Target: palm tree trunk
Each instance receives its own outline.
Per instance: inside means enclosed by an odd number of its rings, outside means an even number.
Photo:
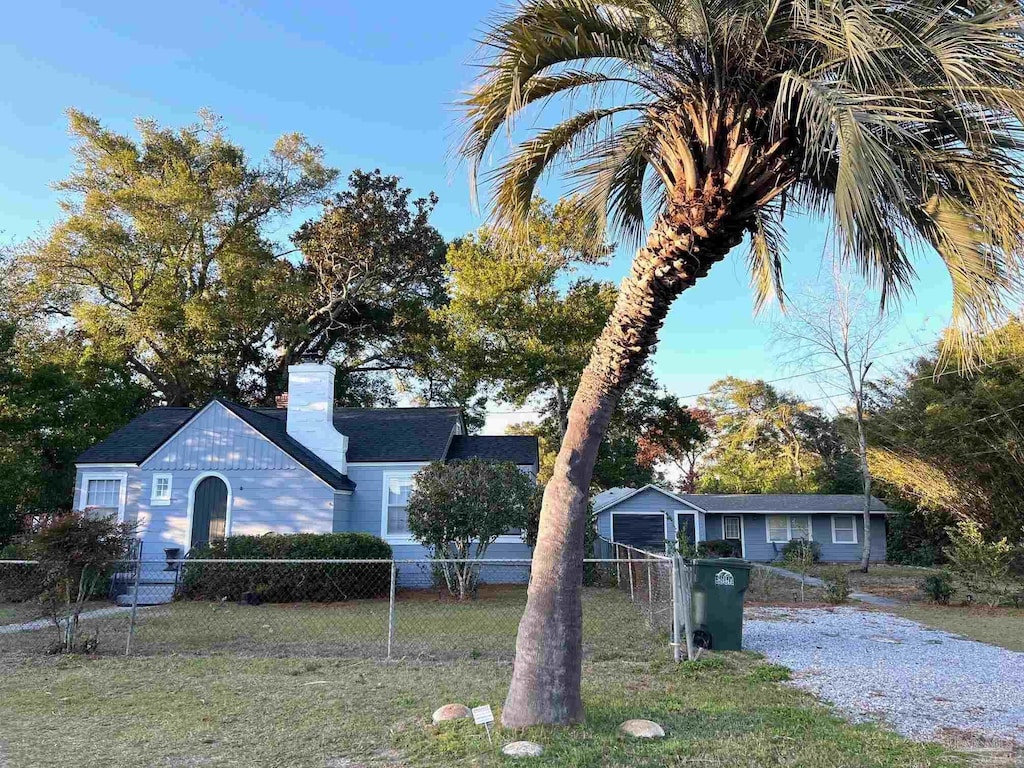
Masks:
[[[569,410],[567,427],[551,478],[545,490],[536,545],[533,556],[527,606],[518,630],[513,678],[502,714],[503,725],[516,728],[544,724],[568,724],[582,721],[583,709],[580,687],[582,668],[582,610],[581,597],[585,533],[590,484],[598,449],[620,397],[648,357],[673,299],[696,282],[743,237],[740,222],[708,229],[709,212],[721,223],[720,211],[685,209],[659,217],[644,248],[635,257],[630,274],[625,278],[610,319],[597,342]]]

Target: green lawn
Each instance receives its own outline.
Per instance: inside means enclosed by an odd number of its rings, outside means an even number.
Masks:
[[[959,606],[953,605],[946,606],[923,603],[913,603],[893,610],[897,614],[929,626],[965,636],[978,641],[1000,646],[1012,650],[1024,652],[1024,609]]]
[[[275,766],[333,768],[364,766],[498,766],[508,762],[497,753],[501,744],[524,734],[497,733],[494,747],[489,746],[483,730],[466,721],[435,728],[429,725],[430,712],[443,702],[490,703],[498,711],[512,671],[508,663],[489,661],[391,663],[332,659],[256,659],[227,655],[198,657],[1,658],[0,667],[0,751],[12,766],[67,766],[112,768],[146,766]],[[937,746],[913,744],[873,726],[853,726],[835,717],[807,695],[777,682],[786,672],[747,654],[725,654],[680,667],[664,659],[589,661],[585,667],[586,725],[562,730],[537,729],[524,735],[547,746],[545,757],[527,764],[542,766],[803,766],[947,766],[960,764]],[[669,738],[654,744],[620,740],[615,729],[622,720],[645,715],[664,725]]]

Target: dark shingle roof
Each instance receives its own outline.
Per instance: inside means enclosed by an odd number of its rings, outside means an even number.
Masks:
[[[116,463],[137,463],[142,461],[174,434],[178,429],[196,413],[198,409],[179,407],[157,407],[139,416],[104,440],[87,449],[76,458],[77,463],[109,464]]]
[[[355,490],[356,484],[287,434],[285,420],[267,416],[262,413],[219,398],[218,402],[251,426],[314,474],[336,490]]]
[[[462,411],[456,408],[406,408],[384,409],[339,408],[335,410],[334,423],[339,431],[349,437],[348,462],[393,462],[442,460],[447,456],[449,443]],[[141,463],[201,409],[164,407],[154,409],[138,417],[103,441],[89,448],[78,457],[78,463]],[[217,400],[295,459],[333,486],[341,489],[351,486],[351,482],[319,458],[288,435],[285,409],[264,408],[250,409],[225,400]]]
[[[857,512],[863,510],[863,496],[859,494],[683,494],[679,496],[707,511],[794,512],[830,511]],[[890,510],[885,504],[872,496],[871,511],[885,512]]]
[[[433,461],[445,458],[452,433],[461,413],[459,408],[336,408],[334,412],[334,426],[349,439],[347,460],[354,463],[371,462]],[[256,409],[257,413],[279,420],[283,425],[286,421],[286,409]]]
[[[453,437],[447,456],[448,460],[479,458],[489,461],[510,461],[518,465],[536,465],[539,460],[539,448],[538,439],[534,436],[460,436]]]

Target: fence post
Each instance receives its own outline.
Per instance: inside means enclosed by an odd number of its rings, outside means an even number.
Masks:
[[[396,568],[395,561],[391,560],[390,579],[389,607],[388,620],[387,655],[387,660],[391,660],[395,625],[396,574]]]
[[[679,597],[680,585],[680,581],[678,573],[679,565],[678,558],[673,555],[672,562],[671,583],[672,605],[672,613],[671,617],[672,625],[672,636],[673,658],[676,663],[681,662],[680,639],[680,634],[679,630],[680,622],[680,601]]]
[[[620,561],[621,557],[619,544],[615,544],[614,554],[615,553],[616,576],[617,588],[621,589],[622,585],[621,572],[621,566]]]
[[[696,655],[693,643],[692,606],[693,571],[685,562],[681,555],[675,555],[674,562],[678,561],[677,571],[679,584],[678,590],[682,629],[685,639],[685,644],[688,660],[694,660]]]
[[[631,602],[635,602],[633,566],[632,553],[632,548],[628,546],[626,550],[627,554],[627,565],[629,573],[629,582],[630,598]]]
[[[135,563],[135,571],[133,583],[133,594],[129,625],[126,643],[125,652],[126,656],[130,654],[136,619],[142,566],[141,553],[141,548],[138,557]]]
[[[647,573],[648,595],[648,625],[649,629],[653,629],[654,625],[654,610],[652,574],[652,558],[647,558]]]

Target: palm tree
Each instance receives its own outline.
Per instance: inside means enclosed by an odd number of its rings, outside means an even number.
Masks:
[[[581,720],[581,576],[588,489],[599,443],[620,396],[649,355],[671,303],[745,239],[757,306],[782,293],[784,214],[800,212],[827,221],[842,259],[855,264],[889,301],[909,287],[914,251],[938,252],[952,278],[954,315],[945,350],[969,354],[977,331],[999,315],[1008,296],[1017,291],[1024,218],[1017,154],[1023,142],[1024,68],[1021,0],[521,0],[519,6],[493,19],[483,42],[485,61],[477,84],[464,101],[467,132],[460,150],[476,175],[498,135],[521,136],[520,120],[539,106],[562,116],[552,127],[532,130],[489,175],[492,221],[516,233],[524,231],[535,186],[546,171],[561,167],[620,237],[639,246],[607,325],[596,344],[569,412],[568,427],[545,495],[526,611],[519,627],[514,674],[502,718],[507,727]]]

